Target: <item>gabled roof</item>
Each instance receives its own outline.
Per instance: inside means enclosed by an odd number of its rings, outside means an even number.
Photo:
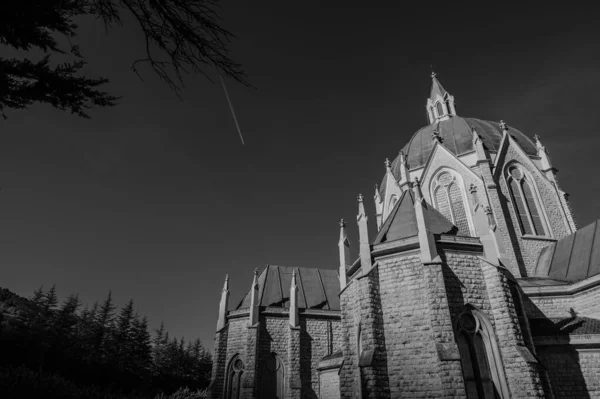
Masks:
[[[381,244],[379,243],[394,241],[418,235],[418,229],[414,206],[414,198],[412,190],[405,190],[399,199],[375,238],[372,244]],[[427,203],[424,210],[428,226],[433,234],[450,234],[455,233],[458,229],[445,217],[434,208]]]
[[[597,221],[563,238],[541,250],[538,259],[534,273],[534,277],[546,277],[574,282],[586,279],[595,275],[600,274],[600,223]]]
[[[289,300],[292,271],[296,271],[298,291],[298,308],[303,309],[308,308],[330,310],[340,310],[340,303],[338,295],[340,291],[339,278],[336,270],[330,269],[304,268],[296,268],[283,266],[267,265],[258,277],[259,293],[259,306],[289,308]],[[236,308],[237,309],[250,308],[250,290]]]

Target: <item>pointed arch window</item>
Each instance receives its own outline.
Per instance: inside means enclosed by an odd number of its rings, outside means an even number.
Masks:
[[[451,109],[452,111],[450,100],[448,100],[450,99],[446,100],[446,105],[448,112],[448,114],[451,114],[452,113]]]
[[[228,370],[226,384],[226,399],[239,399],[243,396],[241,394],[242,378],[245,369],[243,361],[237,356],[230,362]]]
[[[438,117],[440,117],[445,114],[444,113],[442,103],[438,101],[436,104],[436,106]]]
[[[441,171],[433,180],[433,194],[432,196],[435,208],[456,226],[459,230],[459,235],[471,236],[471,231],[467,213],[465,197],[460,187],[460,183],[455,174],[448,171]]]
[[[264,360],[262,364],[260,379],[260,398],[271,399],[283,399],[285,394],[285,372],[283,363],[279,357],[274,354],[272,354]]]
[[[457,327],[457,340],[466,392],[468,399],[494,399],[506,397],[508,390],[496,338],[491,324],[483,314],[475,309],[467,308],[458,316]]]
[[[523,234],[544,236],[549,235],[540,209],[538,198],[533,181],[519,166],[513,165],[507,169],[507,179],[509,190],[521,231]]]

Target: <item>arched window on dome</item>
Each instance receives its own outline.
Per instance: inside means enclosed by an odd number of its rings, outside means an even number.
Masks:
[[[508,397],[508,390],[495,334],[492,325],[483,313],[468,304],[465,310],[457,317],[456,335],[466,392],[468,399],[494,399]]]
[[[439,100],[436,104],[437,114],[438,117],[440,117],[444,115],[443,107],[441,102]]]
[[[432,179],[432,197],[435,208],[456,226],[459,230],[459,235],[471,236],[471,230],[467,212],[465,196],[460,188],[461,182],[454,173],[448,170],[443,170]]]
[[[542,214],[540,210],[540,204],[534,183],[527,173],[520,166],[513,164],[507,168],[506,178],[516,214],[522,234],[544,236],[548,235],[548,231]]]
[[[262,361],[260,380],[260,398],[271,399],[283,399],[285,396],[285,372],[283,363],[279,357],[274,354],[270,354],[267,358]]]
[[[226,385],[226,399],[240,399],[241,397],[242,378],[244,371],[244,364],[242,360],[236,355],[230,362],[227,374]]]

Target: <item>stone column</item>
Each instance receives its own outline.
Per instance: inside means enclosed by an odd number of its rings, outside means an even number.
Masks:
[[[259,328],[260,324],[257,324],[253,326],[247,326],[246,346],[245,355],[246,362],[243,376],[243,380],[241,394],[241,398],[246,399],[257,398],[258,393],[257,390],[257,372],[259,332]]]
[[[223,397],[223,392],[225,383],[226,369],[226,362],[228,331],[229,326],[227,324],[224,328],[216,332],[214,341],[213,358],[213,365],[211,377],[211,381],[209,387],[209,398],[220,399]]]
[[[442,392],[448,397],[466,397],[459,352],[456,344],[448,300],[448,296],[443,273],[443,262],[438,261],[424,263],[424,271],[427,287],[428,306],[430,311],[430,318],[439,362],[440,372],[440,381],[431,381],[431,384],[439,383]]]
[[[360,321],[362,351],[359,355],[359,367],[363,399],[377,399],[390,397],[389,382],[387,367],[387,357],[381,301],[379,291],[379,274],[376,266],[369,273],[358,278],[358,282],[360,289],[360,303],[361,323]]]
[[[301,370],[300,363],[301,359],[300,348],[300,340],[301,328],[292,326],[290,324],[288,332],[288,365],[285,376],[287,389],[286,398],[293,399],[301,399],[301,383],[300,374]]]
[[[497,336],[499,348],[502,358],[508,387],[513,398],[548,397],[549,392],[545,392],[545,387],[548,383],[546,374],[543,368],[525,345],[514,303],[510,290],[509,279],[513,279],[505,270],[482,259],[481,264],[493,316],[495,332]]]

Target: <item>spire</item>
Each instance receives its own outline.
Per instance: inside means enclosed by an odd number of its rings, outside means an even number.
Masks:
[[[289,322],[290,326],[295,328],[299,326],[298,301],[298,287],[296,281],[296,271],[297,270],[293,269],[290,290],[290,299],[289,318]]]
[[[545,172],[553,169],[550,159],[545,147],[541,142],[540,137],[537,135],[534,136],[535,143],[541,162],[541,168],[543,172]]]
[[[432,81],[432,85],[430,93],[430,98],[433,98],[432,99],[437,95],[441,96],[442,98],[448,93],[443,87],[437,78],[437,74],[436,73],[432,71],[431,75]]]
[[[451,117],[456,115],[454,97],[445,90],[437,78],[435,72],[432,72],[431,76],[432,80],[432,84],[429,97],[427,101],[426,107],[429,123],[432,124],[438,121],[449,119]]]
[[[378,230],[380,228],[383,221],[383,200],[380,193],[378,184],[375,184],[375,191],[374,200],[376,212],[377,226]]]
[[[477,156],[477,161],[485,161],[487,160],[487,156],[481,138],[477,132],[475,127],[471,126],[473,145],[474,148]]]
[[[219,308],[219,314],[217,324],[217,331],[220,331],[225,326],[228,307],[229,291],[229,278],[226,274],[224,285],[222,291],[220,303]]]
[[[339,255],[340,259],[339,270],[340,288],[342,289],[346,286],[347,282],[346,276],[348,263],[350,259],[350,246],[346,230],[346,224],[343,218],[340,221],[340,237],[338,245],[339,249]]]
[[[259,289],[258,280],[258,269],[254,269],[254,274],[253,281],[250,294],[251,301],[250,306],[249,325],[252,326],[256,325],[258,323],[259,309],[259,305],[258,301],[259,301],[258,293]]]
[[[438,256],[436,245],[435,238],[428,224],[428,219],[425,213],[428,209],[427,204],[422,193],[419,179],[415,178],[413,186],[415,198],[414,206],[415,212],[421,256],[421,261],[424,263],[434,261]]]
[[[401,186],[404,186],[408,184],[410,180],[410,176],[408,167],[406,159],[406,157],[403,151],[401,149],[400,154],[399,166],[400,168],[400,178]]]
[[[364,207],[362,194],[359,194],[357,199],[358,203],[358,212],[357,219],[359,231],[359,242],[360,252],[361,268],[363,273],[369,271],[371,268],[371,253],[368,232],[368,227],[367,223],[368,219]]]

